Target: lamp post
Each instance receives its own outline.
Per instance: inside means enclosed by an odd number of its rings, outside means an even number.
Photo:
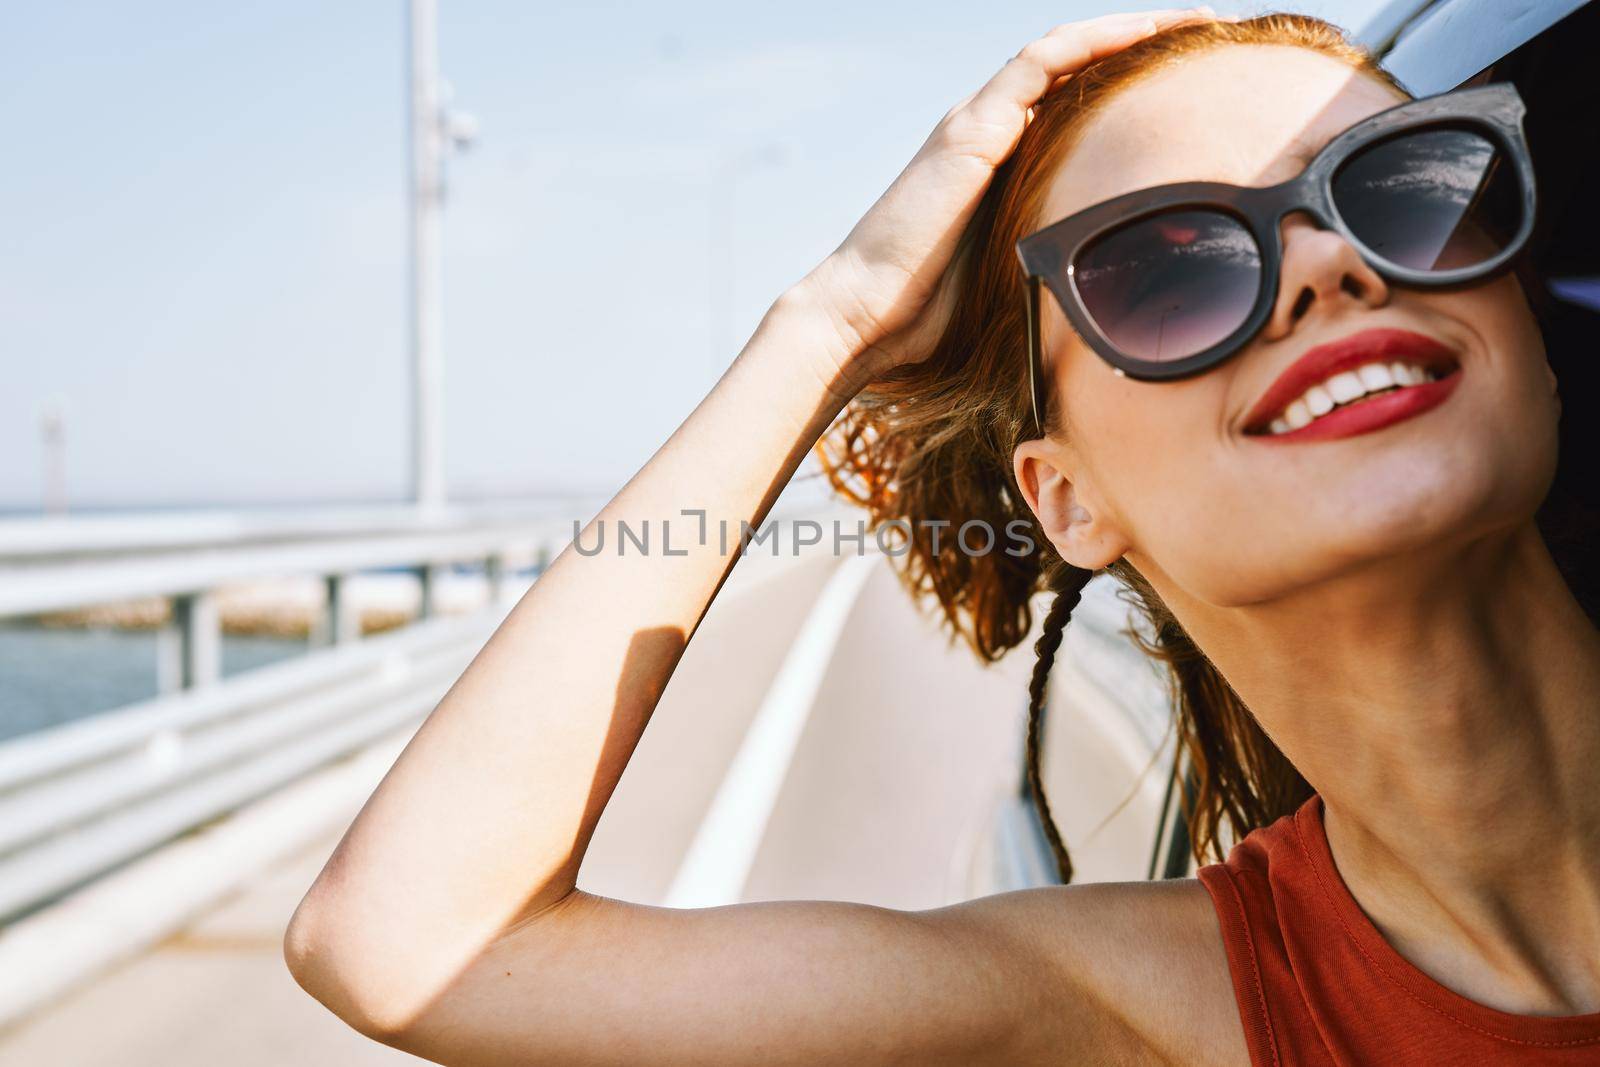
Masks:
[[[477,128],[474,118],[448,109],[448,87],[439,79],[437,57],[437,0],[409,0],[409,177],[410,339],[412,378],[412,491],[414,503],[421,509],[436,509],[444,503],[443,452],[443,356],[441,342],[441,214],[444,197],[444,163],[450,149],[465,150],[475,139]]]
[[[43,513],[50,516],[65,515],[67,511],[66,464],[65,459],[66,435],[64,405],[58,401],[47,407],[41,417],[40,426],[43,467]]]

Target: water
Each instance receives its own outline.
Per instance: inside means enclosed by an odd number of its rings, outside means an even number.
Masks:
[[[0,741],[157,695],[156,632],[106,628],[52,629],[22,624],[0,625]],[[297,638],[224,636],[222,650],[222,672],[228,676],[305,652],[308,642]]]

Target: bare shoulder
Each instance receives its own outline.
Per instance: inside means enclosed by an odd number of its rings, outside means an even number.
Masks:
[[[958,922],[972,921],[1029,946],[1023,951],[1060,991],[1059,1003],[1078,1006],[1076,1024],[1093,1022],[1107,1031],[1099,1042],[1103,1047],[1140,1046],[1166,1061],[1196,1065],[1248,1065],[1249,1060],[1215,910],[1207,891],[1197,879],[1177,879],[1155,882],[1106,883],[1024,890],[985,898],[947,909],[953,920],[962,908],[972,913]]]

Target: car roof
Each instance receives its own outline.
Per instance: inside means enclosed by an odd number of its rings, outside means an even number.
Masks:
[[[1422,96],[1445,91],[1460,85],[1586,4],[1587,0],[1526,0],[1513,4],[1498,0],[1392,0],[1351,35],[1383,58],[1383,64],[1413,95]]]

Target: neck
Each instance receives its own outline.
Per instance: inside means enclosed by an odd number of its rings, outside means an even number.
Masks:
[[[1532,1014],[1600,1012],[1600,713],[1600,636],[1572,596],[1532,523],[1426,559],[1392,560],[1289,599],[1240,609],[1184,611],[1184,624],[1292,762],[1323,797],[1330,846],[1350,891],[1398,950],[1439,981],[1491,1007]]]

